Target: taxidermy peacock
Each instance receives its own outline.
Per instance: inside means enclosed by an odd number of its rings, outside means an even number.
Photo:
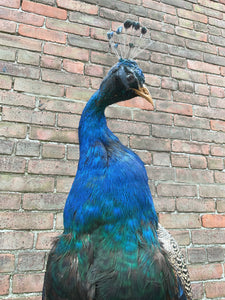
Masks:
[[[121,144],[118,138],[108,129],[104,112],[106,107],[112,104],[132,98],[138,95],[153,103],[148,89],[144,85],[145,79],[142,71],[132,58],[140,53],[141,41],[138,48],[133,47],[139,31],[141,40],[146,40],[144,36],[147,30],[138,23],[128,20],[114,32],[109,32],[108,36],[111,46],[119,57],[119,61],[109,72],[102,82],[99,89],[93,95],[88,102],[82,114],[79,127],[80,156],[77,173],[64,208],[64,232],[55,242],[48,259],[43,291],[43,300],[173,300],[186,300],[191,299],[191,290],[188,272],[177,244],[171,235],[159,224],[148,184],[148,180],[144,164],[136,154],[128,148]],[[123,41],[122,45],[116,41],[120,36]],[[130,31],[136,34],[130,36]]]

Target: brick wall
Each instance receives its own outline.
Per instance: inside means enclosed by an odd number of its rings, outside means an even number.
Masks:
[[[97,88],[110,67],[117,59],[109,53],[106,34],[110,26],[114,28],[127,18],[137,20],[151,29],[151,52],[147,52],[139,63],[146,75],[146,80],[155,102],[154,111],[148,103],[138,98],[107,109],[109,127],[118,135],[122,142],[136,151],[146,164],[152,192],[161,223],[168,228],[183,248],[189,267],[195,299],[225,299],[224,261],[225,241],[225,171],[224,167],[225,145],[225,0],[216,1],[204,0],[122,0],[87,0],[82,2],[70,0],[0,0],[0,154],[0,273],[0,299],[21,299],[39,300],[47,255],[53,238],[62,231],[62,212],[66,198],[75,174],[79,155],[77,129],[80,116],[85,103]]]

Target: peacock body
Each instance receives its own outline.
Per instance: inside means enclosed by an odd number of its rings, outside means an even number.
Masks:
[[[120,140],[108,129],[104,112],[108,105],[134,97],[138,94],[151,101],[151,98],[144,86],[144,75],[134,60],[121,59],[111,70],[103,81],[99,89],[89,100],[82,114],[79,127],[80,156],[77,173],[67,199],[64,211],[64,232],[55,242],[48,259],[43,292],[43,300],[144,300],[191,299],[189,278],[176,243],[166,230],[159,225],[150,190],[148,184],[148,180],[144,164],[136,154],[128,148],[121,144]]]

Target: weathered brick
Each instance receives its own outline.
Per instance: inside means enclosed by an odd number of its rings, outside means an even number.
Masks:
[[[88,88],[89,86],[89,82],[88,77],[86,77],[80,74],[71,74],[60,71],[43,69],[42,72],[42,80],[45,81],[51,82],[68,85],[86,87]]]
[[[74,179],[72,177],[68,177],[64,176],[65,177],[59,177],[57,178],[56,189],[58,193],[67,193],[69,192],[72,185]]]
[[[20,229],[18,230],[25,229],[51,229],[53,226],[53,214],[51,213],[33,213],[28,212],[24,213],[25,212],[0,212],[1,222],[0,228],[3,229]]]
[[[192,155],[194,156],[190,156],[190,164],[193,170],[194,169],[206,169],[207,165],[207,161],[205,156],[199,156],[201,155],[196,156]]]
[[[7,104],[11,106],[16,106],[25,107],[34,108],[35,106],[35,97],[33,96],[22,94],[18,93],[14,91],[13,92],[9,91],[0,91],[0,103],[5,104]]]
[[[93,95],[94,91],[86,88],[82,88],[76,87],[77,88],[72,87],[68,87],[66,90],[66,97],[72,99],[82,100],[86,101],[89,100],[92,95]]]
[[[56,229],[59,230],[63,230],[64,229],[63,222],[63,213],[57,213],[56,218]]]
[[[189,198],[177,198],[176,201],[176,207],[179,212],[213,212],[215,209],[215,201],[212,199],[207,199]]]
[[[183,92],[192,93],[193,95],[194,91],[194,83],[187,81],[179,81],[179,91]],[[188,101],[188,103],[196,103],[194,102]],[[199,101],[199,105],[201,102],[203,101]],[[184,95],[187,96],[187,94]],[[185,100],[184,102],[186,102]]]
[[[15,123],[5,122],[1,122],[0,125],[0,136],[7,137],[7,138],[12,137],[20,138],[24,138],[26,137],[27,127],[26,125],[17,123],[15,127]]]
[[[1,0],[0,3],[1,6],[5,6],[13,8],[19,8],[20,6],[20,0],[9,0],[6,2],[3,0]]]
[[[2,60],[11,61],[15,61],[16,55],[16,50],[14,49],[10,49],[6,47],[0,47],[0,59]]]
[[[208,260],[207,259],[206,249],[202,248],[189,248],[188,251],[188,259],[190,263],[204,263]]]
[[[180,182],[205,183],[214,183],[214,176],[213,171],[201,170],[193,170],[187,169],[181,168],[183,169],[176,169],[176,181]]]
[[[219,87],[215,87],[211,86],[211,96],[219,97],[220,98],[224,98],[225,96],[225,92],[224,88]]]
[[[225,156],[225,147],[222,145],[219,146],[215,145],[217,146],[212,145],[211,148],[211,154],[214,156]]]
[[[48,55],[42,55],[41,60],[41,64],[40,62],[41,67],[43,67],[52,69],[56,69],[60,70],[61,68],[61,60],[60,58]]]
[[[225,143],[225,133],[223,132],[215,132],[210,131],[210,132],[206,130],[196,129],[192,129],[192,140],[204,142],[217,143],[221,144]]]
[[[149,126],[146,124],[137,123],[120,120],[109,120],[108,123],[109,128],[114,132],[131,134],[142,135],[149,135]]]
[[[182,152],[194,154],[201,154],[205,155],[209,154],[209,152],[210,148],[208,144],[206,144],[195,142],[182,141],[178,140],[174,140],[172,143],[172,151],[177,152]]]
[[[55,239],[55,238],[59,236],[59,232],[42,232],[44,233],[39,233],[38,236],[36,245],[36,249],[50,250],[52,248],[52,244]]]
[[[168,196],[179,197],[183,197],[187,196],[188,197],[192,197],[197,195],[197,189],[195,185],[178,184],[172,183],[173,184],[163,183],[159,183],[157,187],[157,191],[159,196]]]
[[[208,247],[207,250],[207,254],[208,260],[209,262],[213,262],[224,261],[224,253],[225,253],[223,248],[221,247]]]
[[[20,252],[18,256],[18,267],[17,265],[18,271],[33,271],[42,270],[44,266],[45,254],[46,256],[45,252],[40,252],[34,251],[36,252]]]
[[[10,173],[24,173],[26,164],[26,162],[25,160],[21,158],[5,156],[6,157],[1,156],[3,157],[0,157],[0,172],[5,173],[5,172]]]
[[[2,75],[0,75],[0,85],[1,89],[5,89],[7,90],[11,89],[12,85],[12,78],[8,76]]]
[[[146,166],[147,173],[150,180],[174,180],[175,176],[174,170],[170,168],[162,167]]]
[[[178,84],[177,80],[176,80],[169,78],[163,78],[162,81],[162,88],[173,90],[177,90],[178,88]]]
[[[199,216],[196,214],[170,214],[162,213],[160,214],[159,215],[159,222],[164,226],[167,228],[174,228],[172,229],[179,228],[184,228],[182,229],[189,228],[200,228],[201,226],[201,224]]]
[[[190,30],[185,28],[179,27],[177,26],[175,31],[178,36],[181,36],[188,39],[193,39],[198,41],[207,42],[207,38],[208,38],[206,33],[203,33]]]
[[[93,39],[94,38],[86,37],[79,37],[78,35],[68,34],[68,41],[69,45],[76,46],[80,47],[80,48],[97,50],[99,51],[108,52],[108,47],[109,47],[107,42]]]
[[[59,45],[50,43],[46,43],[44,46],[44,53],[45,53],[61,57],[64,57],[74,59],[78,59],[81,61],[87,61],[88,59],[89,54],[87,49],[82,49],[74,47],[66,46]]]
[[[17,78],[15,79],[14,88],[15,90],[25,92],[42,95],[53,96],[63,96],[64,94],[64,87],[57,84],[51,84],[35,80],[21,78]]]
[[[67,17],[67,13],[66,10],[55,7],[50,6],[42,4],[29,1],[25,0],[23,0],[22,4],[22,8],[24,11],[33,12],[33,13],[42,15],[54,18],[63,19],[64,21]]]
[[[0,20],[0,29],[2,32],[15,33],[16,31],[16,27],[17,27],[16,23],[11,21],[5,20]]]
[[[40,127],[33,127],[35,126],[31,127],[30,138],[31,139],[36,139],[44,141],[58,142],[67,143],[78,143],[78,135],[77,131],[73,130],[61,129],[56,129]]]
[[[79,115],[60,114],[58,116],[58,126],[61,127],[78,128],[80,117]]]
[[[4,174],[0,175],[1,184],[0,189],[2,191],[23,192],[53,192],[54,186],[54,178],[49,177],[31,176],[24,176]]]
[[[39,142],[25,141],[18,141],[16,147],[16,155],[21,156],[39,156],[40,152],[40,144]]]
[[[169,231],[171,234],[179,244],[180,245],[189,245],[190,243],[190,236],[188,231],[186,230],[178,230],[170,229]]]
[[[28,164],[28,173],[35,174],[40,174],[59,175],[64,175],[75,176],[76,172],[77,165],[75,162],[73,163],[65,161],[43,160],[30,160]]]
[[[225,199],[219,199],[221,200],[217,200],[217,211],[220,212],[225,212]]]
[[[208,157],[208,168],[210,169],[219,170],[223,170],[224,168],[223,160],[222,158],[218,158]]]
[[[21,122],[42,125],[54,125],[55,123],[55,114],[48,112],[40,112],[24,109],[17,108],[11,107],[3,107],[2,119],[5,121],[16,122]]]
[[[0,249],[3,250],[8,250],[27,249],[31,249],[33,245],[34,234],[30,232],[20,231],[9,231],[7,232],[0,232]]]
[[[191,283],[193,296],[193,299],[203,299],[204,293],[203,283]]]
[[[203,265],[197,264],[199,265],[192,265],[188,266],[189,273],[190,275],[190,279],[194,281],[199,281],[204,280],[221,278],[222,274],[222,265],[220,264],[211,264]]]
[[[13,277],[13,293],[26,293],[37,292],[41,292],[43,287],[44,273],[39,273],[41,274],[36,273],[34,274],[15,274]]]
[[[45,99],[41,98],[39,101],[39,109],[42,110],[52,111],[59,112],[64,113],[62,112],[76,114],[81,114],[84,108],[85,104],[86,103],[79,102],[65,101],[67,100]]]
[[[170,143],[168,139],[164,139],[154,138],[144,137],[132,136],[130,139],[130,146],[133,148],[143,150],[150,150],[161,151],[165,152],[166,151],[170,151]]]
[[[170,155],[167,153],[159,153],[155,152],[154,154],[153,152],[153,163],[154,165],[165,166],[170,166]]]
[[[206,295],[209,299],[210,298],[225,297],[225,283],[224,281],[218,282],[220,281],[215,281],[213,282],[209,282],[205,283],[205,287]]]
[[[15,256],[12,254],[7,253],[3,253],[1,254],[0,255],[0,272],[10,272],[14,270],[15,262]]]
[[[21,198],[21,194],[13,193],[0,193],[0,204],[1,210],[5,210],[3,209],[9,210],[18,209],[20,208]]]
[[[94,15],[90,15],[79,12],[71,12],[69,15],[69,19],[71,22],[80,23],[88,25],[95,27],[99,27],[104,28],[108,30],[110,27],[110,22],[107,20],[103,18],[98,17]]]
[[[11,154],[13,150],[14,142],[6,140],[1,140],[0,143],[0,154]]]
[[[37,39],[60,43],[65,44],[66,42],[66,34],[62,32],[55,31],[43,28],[38,28],[33,26],[21,24],[20,23],[18,31],[20,35],[30,37]]]
[[[24,195],[23,204],[23,208],[27,210],[62,210],[65,204],[65,203],[67,196],[66,194],[59,193],[55,194],[41,193],[36,194],[31,193],[27,193]]]
[[[10,276],[8,275],[0,275],[0,295],[4,295],[8,294],[9,290],[10,282],[9,283],[10,279]]]
[[[42,157],[45,158],[64,158],[65,154],[65,147],[64,145],[52,144],[44,144],[42,148]]]
[[[190,70],[183,69],[175,67],[172,67],[172,77],[175,78],[189,81],[199,83],[206,83],[207,79],[206,78],[206,74]]]
[[[166,138],[174,139],[189,140],[190,138],[190,134],[189,130],[185,128],[174,127],[156,125],[152,125],[152,136]]]
[[[10,75],[18,76],[22,76],[34,79],[38,79],[39,77],[40,71],[38,68],[32,67],[23,66],[9,62],[0,62],[1,73],[4,73]]]
[[[155,197],[154,200],[154,204],[157,212],[171,212],[169,211],[173,212],[175,209],[175,199],[171,198],[168,199],[166,196],[165,198],[161,197],[159,198]]]
[[[178,12],[178,16],[182,18],[195,21],[205,23],[209,22],[208,21],[208,17],[203,14],[197,13],[193,11],[183,9],[179,9],[177,10]]]
[[[210,121],[211,129],[213,130],[220,131],[224,131],[225,133],[225,121],[213,120]]]
[[[215,65],[203,62],[195,61],[188,60],[188,68],[194,70],[205,72],[207,73],[220,74],[220,67]]]
[[[150,119],[152,124],[157,124],[172,125],[172,115],[167,113],[146,111],[135,110],[134,112],[133,110],[133,119],[136,121],[146,122],[148,123]]]
[[[171,162],[172,166],[177,167],[188,168],[189,166],[189,157],[187,155],[177,154],[172,154],[171,157]]]
[[[78,145],[75,145],[71,146],[71,145],[67,147],[67,158],[70,160],[78,160],[79,158],[79,149]]]
[[[209,87],[207,85],[201,84],[195,84],[195,91],[197,94],[206,95],[204,96],[209,96]]]
[[[192,233],[192,242],[195,244],[209,244],[207,245],[216,244],[224,244],[225,242],[225,230],[223,229],[204,229],[206,230],[201,229],[199,230],[193,230]]]
[[[38,66],[39,64],[40,57],[39,53],[32,52],[24,50],[19,50],[18,53],[17,61],[20,63],[21,63],[27,64],[34,65]]]

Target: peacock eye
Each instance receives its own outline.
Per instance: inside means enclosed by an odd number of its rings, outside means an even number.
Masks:
[[[135,80],[135,76],[131,73],[132,74],[128,74],[127,77],[127,81],[130,82],[131,82]]]

